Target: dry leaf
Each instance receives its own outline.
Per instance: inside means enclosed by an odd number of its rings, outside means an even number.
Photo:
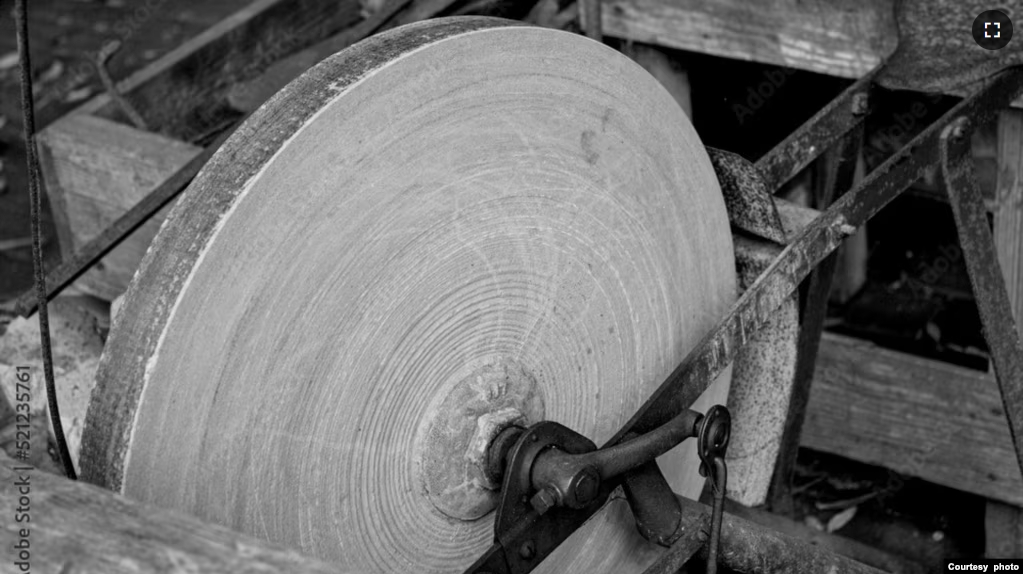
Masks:
[[[82,88],[70,91],[64,99],[65,103],[73,103],[84,100],[90,97],[93,93],[92,87],[87,86]]]
[[[59,78],[64,73],[64,64],[59,60],[54,60],[46,70],[39,75],[38,80],[41,83],[49,83]]]
[[[872,491],[856,497],[842,500],[827,502],[823,502],[819,501],[815,503],[816,510],[843,510],[853,506],[857,506],[872,499],[880,494],[878,491]]]
[[[0,56],[0,71],[5,71],[13,68],[17,66],[19,62],[19,60],[17,52],[9,52]]]
[[[824,525],[819,518],[813,515],[809,515],[804,518],[804,523],[811,528],[818,531],[824,531],[825,529]]]
[[[857,506],[853,506],[835,515],[828,521],[826,530],[829,534],[837,531],[849,523],[855,515],[858,507]]]

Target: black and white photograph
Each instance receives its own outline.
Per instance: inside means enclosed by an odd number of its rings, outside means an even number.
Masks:
[[[1020,572],[1023,566],[1023,40],[1023,0],[229,0],[0,0],[0,574],[832,574]]]

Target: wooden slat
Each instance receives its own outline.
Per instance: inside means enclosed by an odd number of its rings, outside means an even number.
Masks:
[[[198,147],[90,115],[72,114],[55,122],[39,135],[39,145],[46,191],[54,208],[55,220],[64,260],[68,259],[177,170],[202,151]],[[84,291],[109,301],[121,294],[127,287],[169,208],[166,207],[134,233],[79,280],[78,284]]]
[[[985,520],[985,558],[1018,558],[1023,555],[1023,512],[1017,507],[989,500],[986,507]]]
[[[881,348],[867,342],[828,333],[823,338],[802,440],[803,446],[882,466],[936,483],[1018,505],[1023,504],[1023,486],[997,385],[993,377],[985,373]]]
[[[605,35],[629,40],[735,59],[771,64],[847,78],[860,78],[896,51],[899,31],[896,21],[895,0],[827,0],[819,2],[807,2],[800,0],[605,0],[602,16]],[[1014,107],[1023,107],[1022,98],[1013,103]]]
[[[112,574],[145,572],[258,573],[281,572],[308,573],[342,573],[343,569],[222,527],[204,523],[190,516],[141,504],[87,483],[73,481],[19,464],[0,451],[0,513],[5,518],[0,533],[0,543],[4,548],[4,572],[15,572],[102,572]]]
[[[604,33],[627,39],[736,59],[753,61],[808,70],[842,77],[857,78],[867,73],[895,50],[897,34],[892,0],[837,0],[809,3],[796,0],[717,0],[707,1],[685,0],[608,0],[603,11]]]
[[[997,124],[997,177],[994,214],[994,239],[1017,327],[1023,315],[1023,183],[1020,179],[1023,174],[1023,112],[1008,110],[1000,114]],[[1020,508],[989,501],[987,505],[986,524],[986,556],[993,558],[1017,557],[1023,551],[1023,512]]]
[[[1014,315],[1019,320],[1023,311],[1023,112],[1009,110],[1000,114],[998,122],[998,164],[994,219],[994,236],[1001,266],[1009,293]]]

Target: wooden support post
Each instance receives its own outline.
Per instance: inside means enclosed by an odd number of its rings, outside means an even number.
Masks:
[[[778,456],[771,483],[768,504],[773,511],[792,515],[791,479],[794,471],[818,353],[832,283],[838,259],[838,252],[827,257],[811,274],[804,284],[805,294],[799,320],[800,325],[796,364]],[[863,127],[859,124],[816,163],[820,170],[815,197],[818,208],[826,208],[856,184],[857,166],[862,145]]]
[[[1019,330],[1023,309],[1023,180],[1023,121],[1023,113],[1014,109],[1002,112],[998,120],[998,136],[997,140],[998,170],[994,216],[994,236],[1000,265],[1003,272],[1014,316]],[[1023,555],[1023,512],[1020,508],[989,500],[987,504],[986,523],[986,556],[994,558],[1018,557]]]

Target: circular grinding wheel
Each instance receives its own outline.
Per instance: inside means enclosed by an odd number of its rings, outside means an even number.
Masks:
[[[82,456],[84,478],[140,500],[183,511],[363,572],[447,572],[463,570],[491,544],[497,493],[479,466],[482,446],[505,424],[555,420],[602,444],[624,423],[728,308],[735,296],[732,243],[723,200],[707,155],[686,116],[654,78],[618,52],[580,36],[487,18],[457,18],[414,24],[371,38],[320,63],[265,104],[224,144],[178,202],[142,263],[111,332],[88,417]],[[551,572],[636,571],[661,551],[639,537],[624,500],[614,499],[537,570]],[[659,461],[675,490],[696,497],[702,483],[690,441]],[[701,401],[723,403],[728,381],[722,378]]]

